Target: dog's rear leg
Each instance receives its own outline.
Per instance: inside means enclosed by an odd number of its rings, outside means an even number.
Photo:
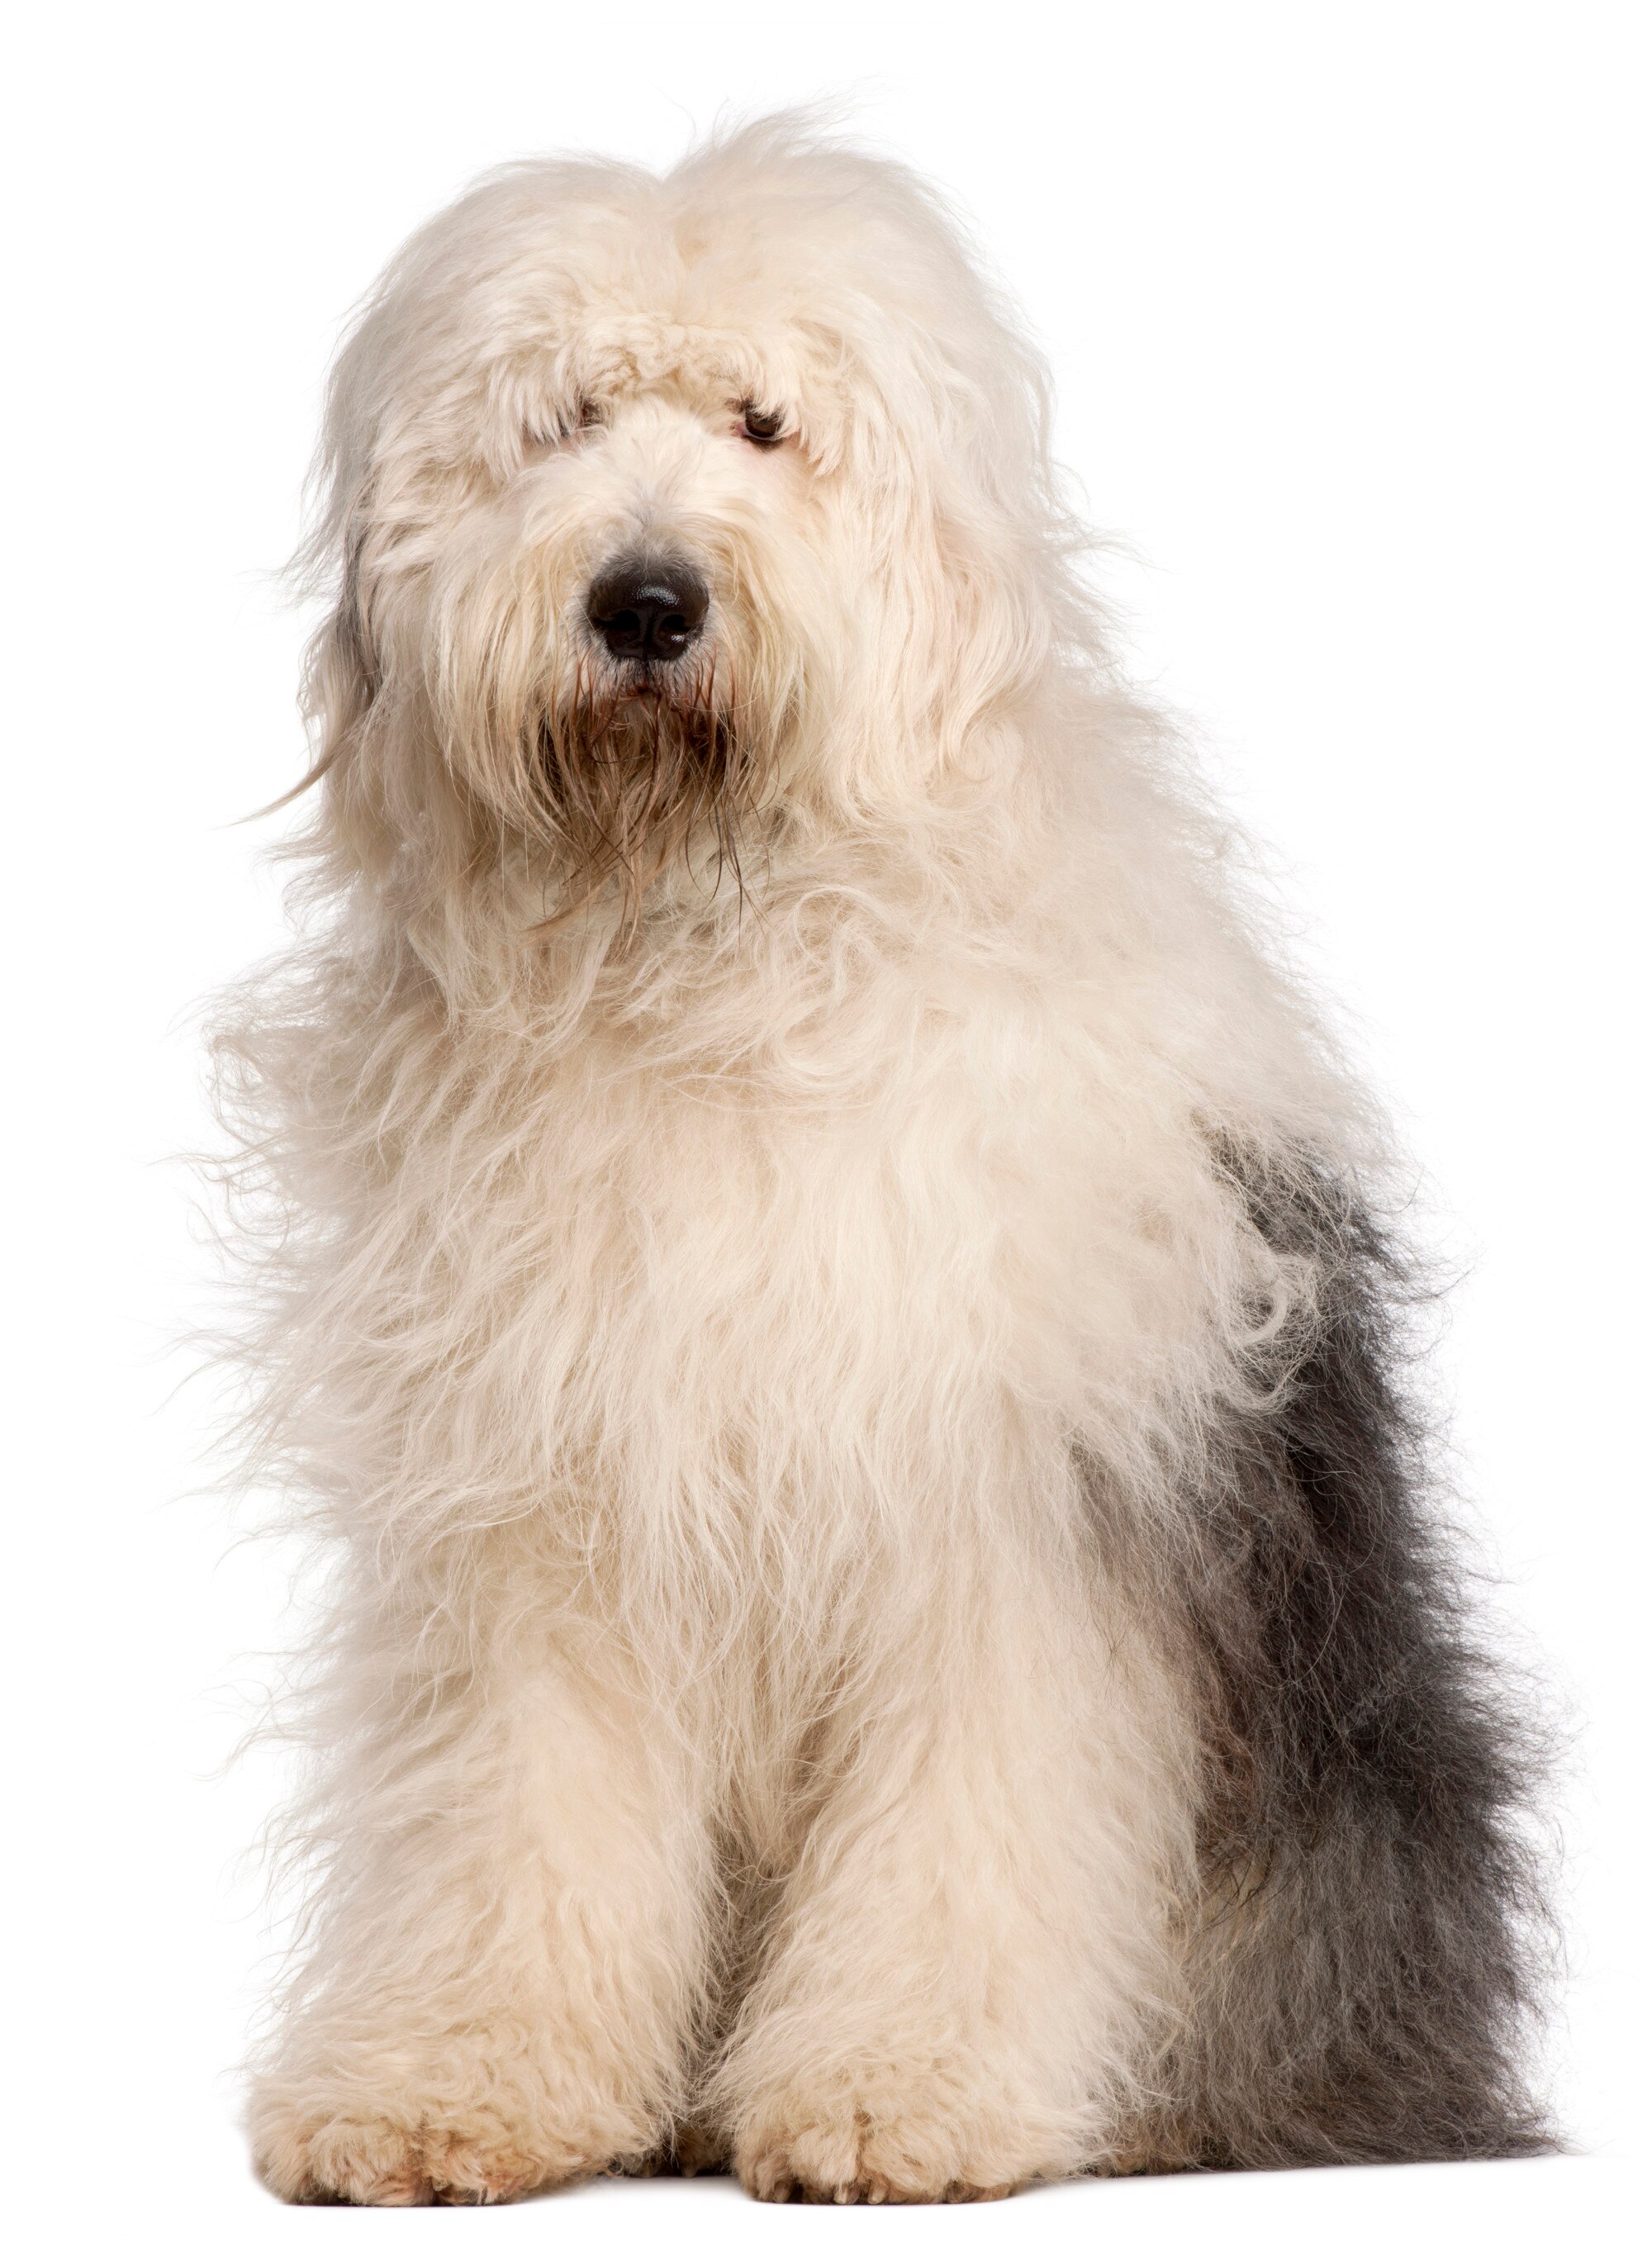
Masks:
[[[993,2198],[1035,2176],[1062,2175],[1102,2160],[1164,2022],[1171,1973],[1164,1902],[1174,1861],[1188,1848],[1183,1733],[1142,1649],[1115,1642],[1069,1585],[1052,1585],[1042,1602],[1007,1567],[999,1580],[959,1588],[958,1601],[850,1694],[835,1721],[838,1767],[788,1892],[767,1967],[741,2014],[717,2086],[742,2181],[758,2196],[864,2201]]]
[[[640,2159],[667,2131],[702,1987],[709,1849],[694,1777],[666,1728],[652,1724],[628,1665],[611,1646],[522,1642],[433,1677],[427,1659],[444,1627],[430,1617],[418,1633],[392,1629],[386,1636],[421,1657],[385,1679],[386,1645],[358,1649],[363,1687],[360,1744],[334,1783],[317,1939],[252,2100],[255,2153],[264,2179],[284,2196],[393,2204],[442,2200],[490,2201]]]

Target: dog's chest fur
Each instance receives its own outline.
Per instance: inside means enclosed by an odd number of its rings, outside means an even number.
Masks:
[[[1123,1382],[1145,1353],[1171,1348],[1192,1315],[1188,1241],[1155,1222],[1165,1169],[1187,1158],[1162,1121],[1144,1133],[1142,1072],[1114,1073],[1068,990],[1032,980],[961,943],[857,967],[853,955],[781,962],[761,929],[742,951],[659,989],[596,990],[572,1026],[523,1007],[441,1019],[410,1003],[354,1104],[381,1110],[376,1185],[347,1258],[356,1393],[365,1407],[359,1506],[543,1520],[582,1567],[646,1578],[657,1606],[672,1578],[744,1608],[766,1584],[787,1608],[901,1548],[905,1577],[986,1509],[1037,1505],[1060,1479],[1097,1377]],[[405,1466],[392,1447],[411,1413],[421,1434]],[[372,1269],[378,1314],[362,1331],[363,1272]],[[432,1482],[445,1451],[455,1467],[447,1488]]]

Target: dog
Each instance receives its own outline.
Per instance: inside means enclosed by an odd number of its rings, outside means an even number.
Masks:
[[[524,162],[488,176],[410,240],[360,311],[331,375],[308,576],[328,604],[306,671],[314,745],[295,945],[226,1002],[215,1041],[253,1298],[249,1455],[328,1558],[328,1616],[287,1715],[312,1744],[290,1836],[311,1869],[305,1918],[251,2075],[256,2164],[279,2195],[379,2204],[498,2201],[604,2172],[727,2166],[763,2199],[965,2201],[1077,2174],[1512,2155],[1551,2142],[1531,2063],[1542,1908],[1524,1719],[1473,1629],[1410,1363],[1421,1294],[1389,1136],[1296,980],[1167,723],[1126,684],[1049,452],[1046,372],[939,198],[904,170],[795,117],[725,131],[662,177],[600,160]]]

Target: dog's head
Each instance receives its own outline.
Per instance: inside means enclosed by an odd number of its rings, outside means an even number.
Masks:
[[[665,179],[597,162],[524,164],[487,180],[415,237],[391,265],[345,347],[332,380],[324,462],[327,503],[311,554],[338,589],[334,612],[316,645],[311,685],[333,824],[358,864],[426,868],[468,880],[509,862],[534,868],[549,899],[566,904],[610,883],[631,905],[666,867],[720,868],[755,825],[854,820],[990,757],[992,731],[1046,651],[1053,541],[1041,371],[931,198],[899,169],[770,123],[704,147]]]

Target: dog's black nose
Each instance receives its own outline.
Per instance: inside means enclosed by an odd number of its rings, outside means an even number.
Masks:
[[[591,626],[615,659],[670,661],[680,656],[699,638],[709,603],[708,588],[697,572],[679,559],[667,562],[626,557],[605,570],[591,586],[586,609]]]

